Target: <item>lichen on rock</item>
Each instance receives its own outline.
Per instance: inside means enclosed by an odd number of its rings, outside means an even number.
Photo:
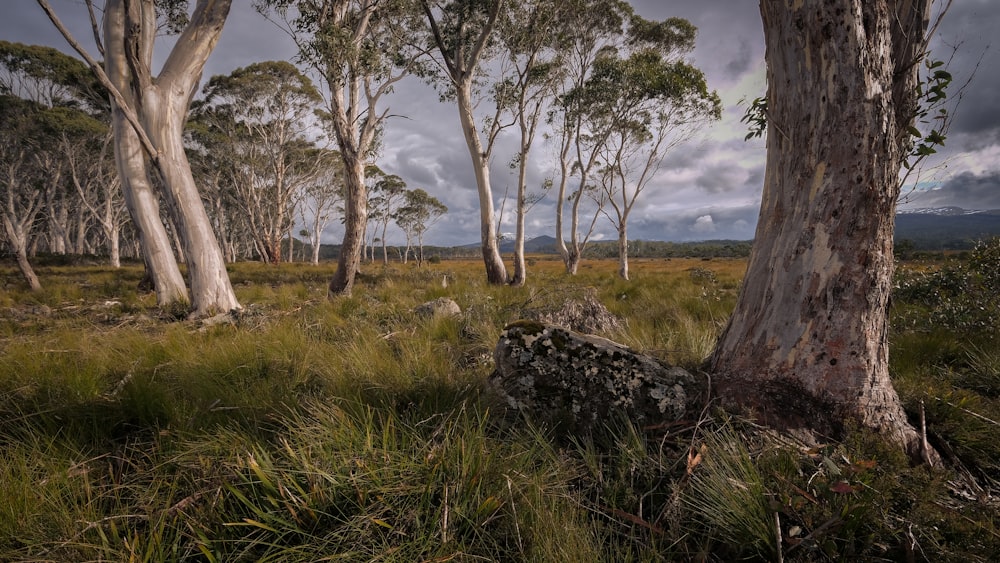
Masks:
[[[490,379],[511,408],[521,411],[534,421],[562,431],[577,434],[590,432],[613,416],[624,415],[641,425],[680,419],[704,397],[705,382],[681,368],[665,366],[654,358],[634,352],[626,347],[604,338],[578,333],[556,325],[530,321],[517,321],[504,328],[494,353],[496,369]]]

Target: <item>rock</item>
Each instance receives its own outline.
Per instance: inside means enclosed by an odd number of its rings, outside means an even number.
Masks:
[[[416,314],[422,317],[433,317],[438,316],[449,317],[456,316],[461,314],[461,310],[458,304],[451,299],[442,297],[418,306],[413,310]]]
[[[517,321],[504,328],[494,353],[496,365],[491,381],[512,408],[522,411],[532,420],[571,434],[587,434],[612,419],[617,414],[623,414],[641,426],[681,419],[692,408],[699,408],[706,394],[707,382],[680,368],[665,366],[652,357],[640,354],[607,339],[578,333],[555,325],[532,321]]]
[[[597,299],[595,291],[590,287],[584,294],[581,299],[566,299],[559,308],[554,310],[537,310],[528,314],[533,318],[545,323],[558,325],[574,331],[591,334],[596,333],[609,333],[622,329],[622,321],[613,314]]]

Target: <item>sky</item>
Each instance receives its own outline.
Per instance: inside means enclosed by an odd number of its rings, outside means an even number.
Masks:
[[[691,61],[704,71],[710,89],[716,90],[724,104],[723,118],[668,154],[652,184],[642,193],[629,222],[630,239],[685,241],[753,238],[763,185],[765,152],[763,139],[743,140],[748,129],[739,121],[745,110],[740,100],[751,100],[765,93],[764,41],[757,1],[749,0],[631,0],[637,13],[648,19],[686,18],[699,29]],[[932,41],[933,57],[946,60],[955,79],[949,97],[958,104],[946,144],[905,187],[900,209],[953,206],[969,209],[1000,209],[1000,44],[1000,3],[996,0],[955,0]],[[478,197],[470,160],[454,104],[442,103],[433,88],[416,79],[407,79],[384,103],[396,117],[387,122],[382,153],[377,163],[385,171],[399,175],[412,188],[423,188],[447,205],[450,211],[424,236],[426,245],[457,245],[479,241]],[[250,0],[234,0],[232,11],[204,73],[205,79],[261,60],[293,60],[296,47],[282,30],[253,11]],[[0,39],[49,46],[72,52],[34,0],[2,0]],[[83,0],[49,0],[72,34],[97,56]],[[508,185],[512,199],[517,180],[507,166],[516,142],[512,134],[500,140],[490,175],[498,210]],[[526,238],[555,234],[554,194],[549,194],[528,213]],[[538,187],[555,172],[553,147],[541,142],[535,150],[528,185]],[[602,218],[597,224],[594,239],[615,239],[614,227]],[[501,219],[501,232],[512,233],[515,224],[510,200]],[[335,223],[324,234],[324,242],[338,243],[341,233]],[[170,46],[160,40],[155,58],[162,62]]]

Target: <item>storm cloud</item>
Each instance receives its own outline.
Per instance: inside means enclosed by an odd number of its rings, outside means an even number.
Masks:
[[[745,142],[746,126],[739,121],[746,107],[744,102],[765,94],[764,38],[757,2],[726,0],[632,0],[636,12],[647,18],[685,17],[698,27],[698,39],[690,60],[705,72],[709,88],[717,91],[724,104],[723,120],[701,130],[696,138],[668,154],[653,181],[639,199],[630,222],[631,237],[650,240],[752,239],[764,176],[764,142],[758,138]],[[949,69],[955,77],[949,96],[952,104],[962,98],[945,146],[927,164],[927,171],[921,175],[921,189],[915,191],[904,205],[924,207],[955,205],[971,209],[1000,208],[1000,104],[995,103],[995,92],[1000,91],[1000,69],[991,42],[1000,28],[1000,3],[995,0],[960,0],[954,3],[932,44],[935,59],[951,59]],[[437,91],[419,79],[409,79],[397,85],[396,93],[385,100],[392,116],[385,128],[383,149],[377,163],[386,172],[397,174],[412,188],[423,188],[449,206],[449,213],[427,233],[429,244],[469,244],[479,240],[479,203],[469,155],[454,106],[440,101]],[[295,58],[295,46],[288,36],[253,10],[250,2],[234,2],[233,10],[203,75],[207,78],[258,61]],[[71,52],[34,0],[5,0],[0,35],[5,40],[48,45]],[[504,191],[516,181],[508,165],[517,143],[512,133],[500,137],[491,169],[495,207],[505,209],[501,230],[512,231],[511,201],[504,205]],[[52,0],[54,8],[74,34],[93,53],[97,53],[83,4],[77,0]],[[554,145],[539,137],[531,157],[529,184],[534,192],[557,171]],[[531,212],[527,220],[528,236],[554,235],[555,195],[550,193]],[[614,238],[614,228],[602,217],[597,224],[597,237]],[[335,220],[323,239],[334,243],[341,234]],[[155,59],[162,62],[170,43],[159,38]],[[956,89],[973,77],[960,96]]]

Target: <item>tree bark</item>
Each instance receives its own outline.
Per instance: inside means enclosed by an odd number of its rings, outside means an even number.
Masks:
[[[342,148],[341,153],[344,161],[345,197],[345,232],[338,259],[338,265],[329,285],[328,297],[340,295],[351,296],[356,274],[359,270],[367,223],[367,189],[365,183],[365,164],[360,155],[349,155]]]
[[[199,0],[189,23],[171,51],[159,75],[154,80],[150,69],[153,39],[155,35],[155,16],[151,0],[136,4],[118,0],[109,0],[105,7],[106,58],[124,66],[120,73],[127,81],[127,89],[118,88],[119,92],[129,91],[141,125],[155,152],[151,156],[165,184],[164,194],[175,220],[188,264],[192,301],[191,316],[196,317],[240,308],[226,271],[223,256],[192,174],[184,149],[182,136],[189,103],[200,78],[203,67],[215,45],[229,11],[231,0]]]
[[[621,221],[618,227],[618,251],[619,263],[618,274],[621,279],[625,280],[629,280],[628,247],[627,225],[625,221]]]
[[[481,247],[488,283],[495,285],[505,285],[508,281],[506,269],[499,248],[499,244],[494,227],[495,215],[490,178],[488,155],[480,140],[476,126],[471,98],[471,77],[466,81],[456,84],[456,94],[461,125],[470,154],[476,179],[480,206],[481,232]]]
[[[3,216],[3,223],[6,233],[8,242],[14,252],[19,269],[23,277],[28,284],[31,291],[38,292],[42,290],[40,282],[30,263],[27,253],[27,234],[24,228],[10,219],[5,213]]]
[[[831,0],[789,3],[784,0],[764,0],[760,3],[767,45],[768,111],[767,163],[760,216],[748,269],[734,312],[709,362],[718,394],[726,405],[749,408],[773,426],[837,433],[845,419],[853,419],[886,435],[913,454],[934,455],[920,450],[920,439],[908,421],[889,379],[887,325],[893,263],[892,244],[899,169],[907,150],[907,126],[912,122],[918,61],[928,20],[928,0]]]
[[[112,99],[112,126],[114,138],[114,153],[126,205],[137,232],[147,273],[153,284],[158,306],[167,307],[175,303],[189,301],[187,289],[171,247],[170,238],[160,218],[159,200],[153,188],[149,175],[147,156],[138,135],[117,103]],[[107,51],[105,66],[109,80],[124,98],[124,102],[135,105],[131,87],[131,75],[125,55],[124,15],[121,11],[113,12],[109,9],[105,14],[104,31],[106,44],[119,47]],[[108,8],[114,8],[113,4],[109,3]]]

